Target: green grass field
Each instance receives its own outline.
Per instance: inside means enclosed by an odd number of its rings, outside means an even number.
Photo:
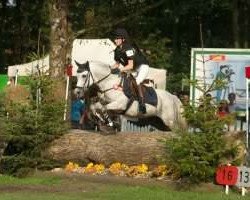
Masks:
[[[241,193],[230,190],[229,195],[224,194],[223,187],[217,186],[210,184],[205,184],[184,190],[182,186],[174,186],[168,182],[144,179],[136,179],[120,177],[91,176],[68,174],[66,174],[36,173],[34,176],[22,179],[5,176],[0,176],[0,200],[86,200],[157,200],[190,200],[188,199],[197,200],[218,200],[225,199],[229,200],[242,199],[250,199],[250,195],[247,193],[245,197],[241,197]]]

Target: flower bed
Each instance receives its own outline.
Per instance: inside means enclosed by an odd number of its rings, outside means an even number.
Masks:
[[[89,174],[96,175],[104,175],[109,174],[117,176],[138,177],[156,177],[158,178],[163,177],[170,174],[171,170],[170,168],[169,168],[165,165],[159,165],[151,169],[146,165],[144,164],[129,166],[128,165],[117,162],[118,163],[114,163],[107,167],[102,164],[98,164],[90,163],[85,166],[81,166],[78,164],[73,162],[69,162],[65,167],[64,169],[66,172],[73,173]]]

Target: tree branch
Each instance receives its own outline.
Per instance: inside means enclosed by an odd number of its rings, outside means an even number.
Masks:
[[[80,30],[78,31],[74,34],[74,38],[76,38],[80,36],[85,34],[87,31],[91,31],[96,30],[102,28],[107,28],[107,29],[106,33],[110,31],[112,27],[117,25],[121,23],[129,20],[135,17],[147,12],[148,11],[158,7],[164,3],[166,1],[164,0],[163,0],[156,3],[145,7],[139,11],[130,15],[119,19],[112,23],[104,23],[100,25],[97,27],[92,27],[85,29]]]

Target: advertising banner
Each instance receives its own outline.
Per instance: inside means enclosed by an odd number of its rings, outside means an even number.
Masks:
[[[200,87],[206,86],[207,88],[211,85],[214,80],[218,79],[225,80],[226,84],[224,88],[213,91],[211,91],[211,95],[218,104],[223,100],[227,100],[229,103],[230,98],[234,98],[234,108],[236,112],[246,112],[246,105],[247,95],[246,86],[247,80],[246,82],[245,68],[250,66],[250,49],[209,49],[193,48],[191,54],[191,80],[197,80]],[[190,96],[193,103],[197,102],[199,98],[202,94],[198,89],[192,86],[190,92]]]

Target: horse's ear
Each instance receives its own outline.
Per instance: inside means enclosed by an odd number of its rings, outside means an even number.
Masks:
[[[78,63],[75,59],[74,62],[76,63],[77,67],[79,67],[80,68],[82,64]]]
[[[89,71],[90,71],[89,62],[88,60],[85,65],[86,69]]]
[[[86,71],[90,71],[89,65],[89,61],[88,61],[85,63],[81,64],[79,63],[75,60],[74,60],[78,68],[77,71],[77,73],[79,73],[86,70]]]

